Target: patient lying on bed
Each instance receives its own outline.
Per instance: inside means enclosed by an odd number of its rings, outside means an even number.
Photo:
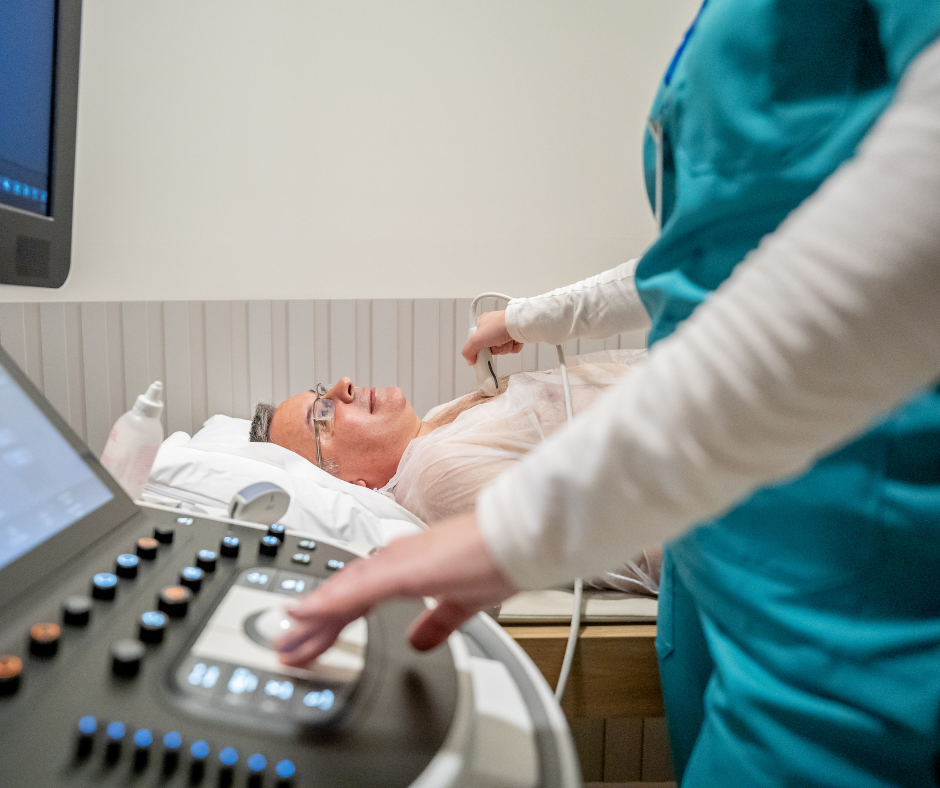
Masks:
[[[565,405],[560,370],[541,372],[521,372],[502,379],[498,396],[487,398],[476,392],[433,409],[421,420],[398,388],[376,389],[356,388],[348,378],[341,379],[326,395],[336,403],[333,422],[320,422],[320,448],[322,468],[345,481],[378,489],[428,523],[472,511],[478,492],[566,422]],[[258,404],[251,430],[251,441],[271,441],[297,453],[316,464],[317,452],[312,410],[316,394],[306,391],[278,405]],[[579,414],[645,356],[645,351],[621,350],[570,358],[568,368],[573,410]],[[662,551],[650,551],[590,584],[637,593],[657,593]]]

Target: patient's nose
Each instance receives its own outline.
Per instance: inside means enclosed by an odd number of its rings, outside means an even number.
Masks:
[[[354,396],[354,387],[351,379],[347,377],[343,377],[331,388],[326,397],[337,402],[352,403]]]

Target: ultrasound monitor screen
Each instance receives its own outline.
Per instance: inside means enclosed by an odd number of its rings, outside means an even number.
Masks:
[[[1,365],[0,368],[0,569],[112,499],[112,494]]]
[[[45,216],[49,216],[50,170],[52,136],[55,45],[56,0],[0,0],[0,126],[0,203]]]

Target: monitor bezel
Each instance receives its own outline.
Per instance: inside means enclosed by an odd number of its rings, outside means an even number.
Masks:
[[[14,380],[66,441],[107,488],[113,497],[99,508],[73,523],[0,569],[0,607],[38,583],[91,544],[120,526],[140,511],[136,505],[95,457],[84,443],[20,369],[6,351],[0,346],[0,365]]]
[[[82,0],[56,0],[55,49],[49,195],[50,216],[43,216],[0,203],[0,284],[52,288],[60,288],[69,276],[71,257],[74,181],[81,28]],[[16,272],[17,241],[22,237],[49,243],[48,276],[31,276]]]

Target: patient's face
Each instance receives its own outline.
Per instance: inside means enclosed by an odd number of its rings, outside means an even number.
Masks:
[[[335,414],[331,429],[320,429],[321,456],[339,461],[341,479],[370,487],[382,487],[391,479],[409,442],[417,436],[422,424],[400,389],[395,386],[383,389],[354,387],[350,378],[343,378],[325,395],[335,403]],[[306,391],[287,400],[277,407],[270,428],[271,442],[296,452],[316,465],[317,453],[312,410],[316,395]]]

